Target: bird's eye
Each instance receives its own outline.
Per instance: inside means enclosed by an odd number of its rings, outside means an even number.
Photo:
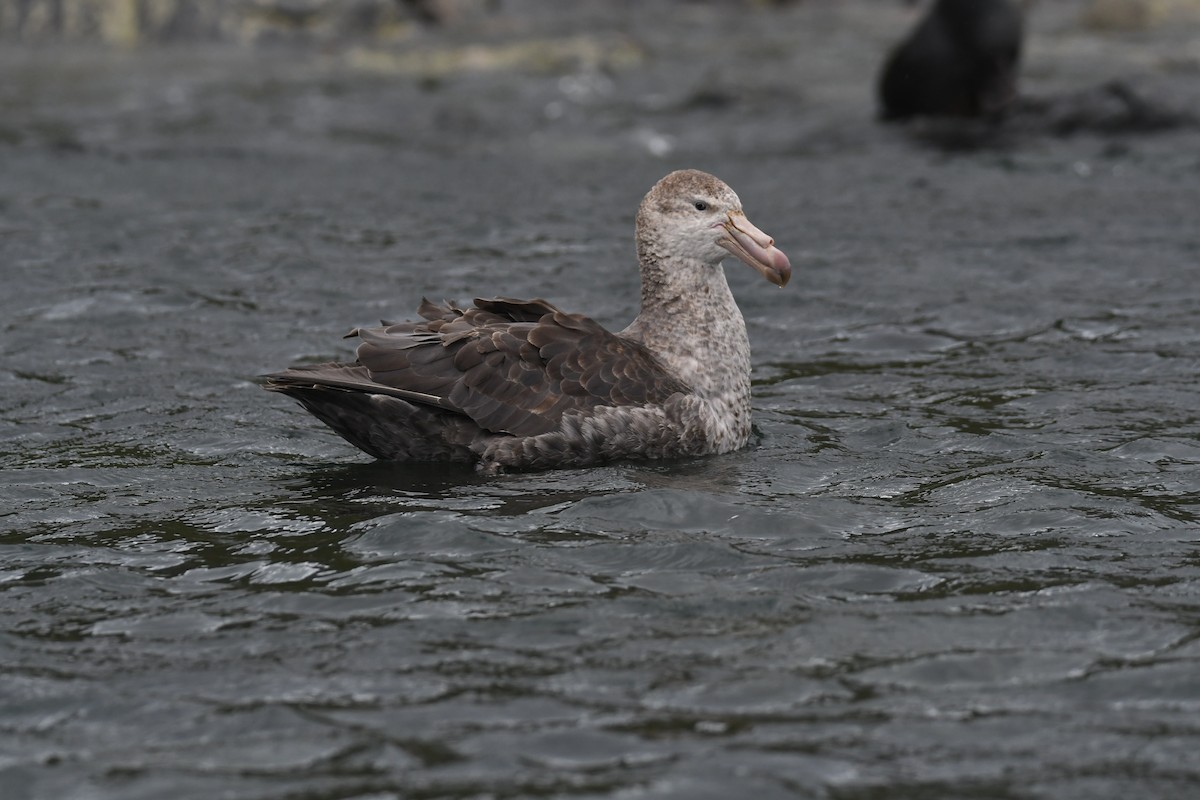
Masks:
[[[701,211],[706,211],[709,207],[708,203],[702,200],[694,201],[694,206],[696,210]]]

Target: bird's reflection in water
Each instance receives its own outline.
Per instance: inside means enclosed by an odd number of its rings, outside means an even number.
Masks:
[[[463,464],[399,464],[383,461],[315,466],[285,483],[292,498],[285,503],[297,514],[323,519],[331,529],[351,530],[372,519],[403,511],[438,511],[501,520],[567,508],[583,500],[666,489],[708,495],[728,496],[750,492],[760,483],[751,449],[725,456],[661,461],[624,461],[602,467],[486,476]]]

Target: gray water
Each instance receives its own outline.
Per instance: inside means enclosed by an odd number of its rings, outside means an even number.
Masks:
[[[54,47],[5,49],[0,97],[0,412],[0,793],[6,800],[512,798],[1184,798],[1200,792],[1200,224],[1200,137],[1194,127],[1054,136],[1032,126],[980,148],[947,151],[872,121],[871,78],[888,42],[910,20],[904,7],[849,1],[746,13],[731,4],[655,6],[618,24],[534,31],[592,55],[477,70],[327,52],[184,46],[129,52]],[[683,165],[710,170],[735,186],[751,218],[790,254],[797,275],[783,291],[729,265],[754,346],[756,437],[746,451],[708,459],[481,478],[467,468],[374,464],[285,399],[261,392],[257,376],[290,364],[348,355],[340,336],[354,325],[410,315],[421,297],[540,296],[619,328],[637,311],[632,212],[653,181]],[[1117,76],[1172,104],[1196,99],[1195,28],[1099,37],[1041,3],[1024,84],[1033,93],[1075,92]],[[421,52],[461,52],[469,33],[432,31]]]

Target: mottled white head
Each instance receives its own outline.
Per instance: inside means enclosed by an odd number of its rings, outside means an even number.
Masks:
[[[772,283],[783,287],[791,276],[791,267],[786,255],[774,246],[773,239],[753,225],[745,216],[739,198],[730,187],[710,174],[695,170],[680,170],[669,174],[658,182],[643,199],[637,215],[637,242],[639,258],[643,264],[673,262],[685,260],[717,268],[725,256],[732,254],[756,270]]]

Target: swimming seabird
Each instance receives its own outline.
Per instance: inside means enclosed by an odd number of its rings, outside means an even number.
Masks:
[[[622,331],[613,334],[585,315],[566,312],[544,300],[477,299],[469,306],[423,301],[417,311],[423,320],[355,329],[346,336],[360,338],[356,362],[298,366],[267,376],[266,389],[289,395],[345,439],[375,458],[408,462],[450,461],[475,462],[482,471],[586,466],[614,459],[652,459],[725,453],[745,446],[751,433],[750,350],[745,323],[726,281],[721,260],[731,253],[780,288],[791,278],[790,261],[769,236],[750,223],[734,190],[710,174],[683,169],[665,176],[645,195],[636,217],[636,243],[641,275],[641,306],[637,318]]]

